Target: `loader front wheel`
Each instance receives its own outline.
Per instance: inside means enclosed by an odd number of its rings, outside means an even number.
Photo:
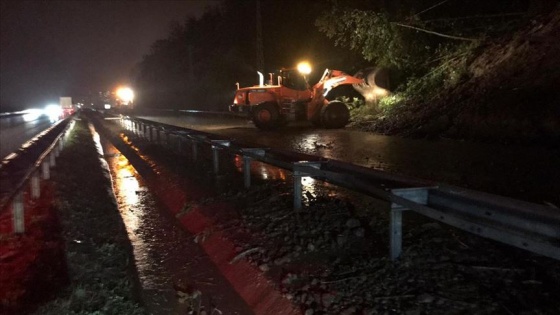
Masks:
[[[260,129],[267,130],[278,128],[281,124],[281,119],[279,111],[277,106],[273,103],[264,103],[256,106],[253,112],[253,122],[256,127]]]
[[[327,105],[322,108],[321,113],[321,120],[322,124],[325,128],[332,129],[336,129],[345,127],[348,123],[350,118],[349,108],[344,103],[337,101],[333,101]]]

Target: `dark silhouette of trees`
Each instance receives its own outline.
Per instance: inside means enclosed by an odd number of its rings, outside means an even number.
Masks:
[[[224,8],[213,8],[206,11],[200,19],[189,19],[182,24],[173,25],[167,38],[156,41],[140,63],[135,85],[138,92],[138,105],[147,107],[200,109],[207,108],[212,104],[219,104],[226,105],[225,100],[229,98],[226,91],[232,92],[235,87],[234,73],[244,66],[244,60],[248,59],[243,54],[242,45],[236,44],[237,31],[248,30],[240,24],[239,29],[231,24],[234,19],[225,14]]]
[[[137,93],[137,104],[142,107],[218,110],[227,110],[227,106],[232,102],[236,81],[242,86],[255,85],[258,81],[256,59],[256,1],[243,1],[227,0],[219,7],[209,9],[198,19],[189,19],[172,27],[167,38],[155,42],[138,67],[135,82]],[[318,31],[314,24],[315,20],[326,7],[323,0],[303,1],[273,1],[261,0],[265,72],[274,72],[281,68],[294,67],[300,60],[309,60],[314,66],[314,72],[311,78],[311,82],[321,75],[324,68],[341,68],[351,72],[358,70],[363,59],[356,53],[349,53],[347,49],[333,46],[332,42]]]
[[[311,84],[316,81],[325,68],[336,68],[353,74],[366,67],[381,66],[398,69],[402,77],[421,75],[437,65],[444,55],[453,53],[453,48],[500,34],[525,18],[528,12],[544,11],[554,0],[380,0],[374,1],[352,0],[260,0],[265,73],[273,72],[281,68],[294,67],[300,60],[309,60],[315,69],[310,77]],[[210,8],[198,19],[190,18],[172,26],[166,38],[156,41],[136,69],[135,85],[137,92],[137,104],[142,107],[218,110],[226,110],[232,99],[236,81],[242,86],[257,84],[256,0],[225,0],[219,7]]]
[[[510,31],[527,17],[530,6],[543,8],[542,2],[548,1],[500,0],[487,1],[477,0],[415,0],[381,1],[332,0],[330,8],[319,17],[316,24],[322,33],[334,40],[334,44],[359,52],[367,60],[379,66],[398,69],[409,75],[415,75],[427,72],[440,60],[456,48],[501,35]]]

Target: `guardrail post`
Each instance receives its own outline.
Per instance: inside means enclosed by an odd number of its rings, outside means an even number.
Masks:
[[[309,176],[309,174],[300,169],[305,168],[313,167],[311,168],[321,169],[321,162],[316,162],[303,161],[294,163],[293,170],[293,181],[294,181],[293,185],[294,193],[293,191],[294,197],[294,210],[301,210],[302,206],[302,185],[301,181],[303,177]]]
[[[43,179],[47,180],[50,179],[50,169],[49,162],[45,160],[44,159],[41,165],[42,169],[42,175]]]
[[[198,145],[196,141],[196,140],[193,139],[191,140],[192,144],[192,157],[193,161],[196,161],[198,158]]]
[[[164,137],[165,137],[164,141],[164,145],[167,147],[170,147],[170,141],[169,134],[168,132],[164,130],[163,133]]]
[[[40,180],[38,171],[35,171],[32,176],[31,181],[31,194],[33,199],[36,199],[40,197]]]
[[[401,255],[402,249],[402,212],[408,209],[402,207],[397,204],[392,203],[391,206],[390,229],[390,256],[391,260],[395,260]]]
[[[59,157],[60,153],[60,147],[58,141],[61,141],[59,140],[58,139],[53,148],[53,150],[55,157]]]
[[[181,132],[179,132],[175,134],[175,135],[177,139],[177,143],[178,151],[179,154],[183,154],[184,153],[188,155],[186,143],[188,136],[189,133]]]
[[[177,136],[177,149],[179,154],[182,154],[183,150],[183,137],[179,136]]]
[[[243,166],[244,182],[244,186],[245,188],[249,188],[251,184],[250,167],[251,162],[252,158],[249,156],[247,156],[243,155]]]
[[[55,153],[51,151],[49,154],[50,166],[52,167],[56,166],[56,160]]]
[[[251,164],[252,158],[251,156],[243,155],[243,166],[244,182],[244,186],[245,188],[249,188],[251,184],[250,168]],[[241,151],[243,153],[249,153],[263,157],[265,155],[265,151],[264,149],[256,148],[242,148]]]
[[[175,149],[173,145],[173,136],[172,132],[164,132],[165,136],[165,145],[170,149],[173,151],[175,151]]]
[[[230,141],[226,140],[211,140],[212,145],[213,157],[213,161],[214,173],[218,175],[219,169],[219,151],[223,145],[229,147],[230,143]]]
[[[149,141],[152,142],[153,142],[153,126],[148,126],[149,134]]]
[[[205,141],[203,140],[207,138],[204,136],[196,135],[192,135],[188,137],[191,139],[192,147],[192,157],[193,161],[197,161],[198,159],[198,142],[201,141]]]
[[[24,233],[25,229],[24,205],[23,191],[19,191],[14,197],[12,202],[13,220],[13,229],[15,233]]]
[[[161,144],[161,131],[160,129],[156,127],[155,129],[156,131],[156,142],[157,144]]]
[[[396,260],[402,254],[402,212],[410,209],[393,202],[391,204],[390,233],[390,256],[391,260]],[[392,194],[417,203],[425,205],[427,204],[429,191],[426,187],[419,188],[413,188],[393,189],[391,190]]]

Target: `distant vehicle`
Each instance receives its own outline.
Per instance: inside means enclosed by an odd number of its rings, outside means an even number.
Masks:
[[[75,112],[76,108],[75,107],[72,103],[72,98],[70,97],[60,97],[60,104],[61,114],[63,117],[67,117],[71,115]]]

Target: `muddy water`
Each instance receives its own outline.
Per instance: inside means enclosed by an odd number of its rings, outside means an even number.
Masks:
[[[220,274],[217,269],[199,246],[193,242],[193,237],[176,224],[175,219],[167,215],[148,188],[146,184],[126,158],[119,151],[106,141],[102,141],[105,156],[112,174],[114,190],[121,215],[126,226],[133,249],[134,258],[140,282],[142,299],[151,314],[187,314],[189,310],[200,310],[202,306],[209,313],[213,306],[224,314],[251,314],[250,310]]]
[[[275,131],[260,131],[244,120],[198,116],[147,116],[143,118],[173,125],[200,130],[226,136],[242,142],[296,151],[344,161],[393,173],[441,182],[542,204],[551,203],[560,206],[560,150],[534,147],[476,143],[442,139],[432,141],[386,136],[346,129],[340,130],[328,130],[315,128],[302,124],[288,127]]]

